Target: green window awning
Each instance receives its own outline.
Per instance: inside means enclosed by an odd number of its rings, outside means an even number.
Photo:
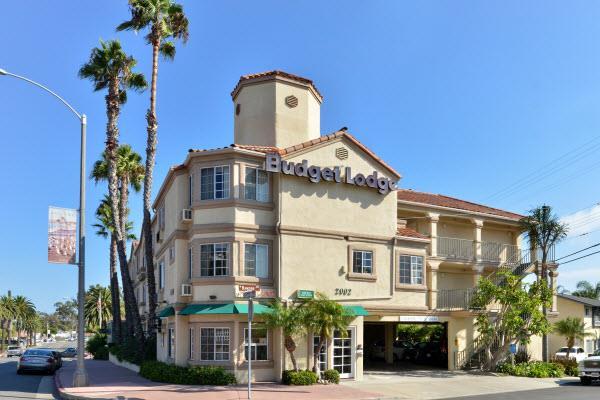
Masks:
[[[347,312],[351,313],[356,316],[368,316],[369,314],[367,310],[362,306],[358,305],[345,305],[344,308]]]
[[[173,307],[166,307],[159,313],[158,317],[160,318],[164,318],[175,315],[175,311]]]
[[[193,304],[189,305],[179,312],[179,315],[194,315],[217,314],[248,314],[248,304],[241,304],[229,303],[227,304]],[[271,308],[265,305],[258,303],[254,303],[254,314],[264,314],[270,312]]]

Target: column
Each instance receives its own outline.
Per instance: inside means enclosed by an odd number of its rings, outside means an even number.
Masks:
[[[437,226],[439,219],[440,214],[436,213],[428,213],[428,217],[430,222],[430,235],[431,239],[430,250],[430,257],[437,257],[437,239],[438,235],[437,230]]]
[[[188,362],[189,350],[189,332],[188,317],[180,315],[176,312],[175,317],[175,364],[179,366],[186,366]]]
[[[388,364],[393,364],[393,345],[396,334],[395,329],[396,327],[396,323],[385,322],[385,362]]]
[[[477,219],[472,219],[474,226],[474,252],[476,262],[481,262],[482,258],[482,236],[483,220]]]
[[[557,265],[552,265],[554,266],[548,266],[549,272],[550,284],[550,288],[552,291],[552,299],[551,312],[554,313],[558,313],[557,306],[557,279],[559,274],[557,270]]]
[[[479,264],[477,264],[472,267],[473,274],[472,277],[473,287],[477,287],[478,283],[479,280],[483,274],[483,269],[484,271],[483,265]]]
[[[437,295],[438,289],[437,276],[439,268],[441,261],[436,261],[428,259],[427,262],[427,277],[428,299],[428,305],[430,310],[435,310],[437,307]]]
[[[241,329],[242,331],[240,332],[240,321],[236,318],[233,323],[233,330],[231,333],[230,341],[231,357],[233,364],[234,371],[234,375],[238,376],[238,364],[243,356],[243,344],[240,345],[240,341],[244,339],[239,336],[243,334],[243,326]]]

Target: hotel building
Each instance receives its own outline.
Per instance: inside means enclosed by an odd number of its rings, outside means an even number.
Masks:
[[[256,288],[259,302],[253,327],[253,380],[279,380],[282,371],[291,366],[280,332],[264,330],[260,325],[260,314],[267,310],[269,300],[278,297],[292,303],[320,292],[344,305],[356,315],[345,338],[338,331],[320,358],[321,368],[337,368],[343,378],[361,379],[366,366],[365,355],[375,342],[385,342],[385,362],[394,362],[393,345],[397,324],[423,323],[443,325],[444,337],[439,346],[447,355],[447,369],[462,368],[475,349],[474,311],[469,309],[469,300],[477,281],[521,254],[517,214],[446,196],[401,189],[401,173],[376,155],[345,129],[323,136],[320,132],[320,108],[323,98],[311,80],[278,71],[242,76],[233,91],[234,145],[211,150],[190,150],[182,164],[172,167],[156,196],[153,232],[160,324],[157,340],[158,359],[179,365],[220,365],[232,371],[242,383],[247,379],[247,303],[242,296],[245,291]],[[147,314],[147,295],[142,243],[133,245],[130,268],[142,314]],[[298,338],[295,355],[300,368],[311,368],[315,337]]]

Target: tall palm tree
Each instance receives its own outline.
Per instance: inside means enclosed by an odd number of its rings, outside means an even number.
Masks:
[[[554,332],[559,335],[565,337],[567,346],[566,357],[568,361],[569,358],[570,350],[575,344],[575,340],[583,340],[587,336],[589,336],[589,334],[585,332],[585,325],[582,319],[578,317],[568,317],[564,319],[557,322],[554,326]]]
[[[584,297],[594,299],[600,299],[600,282],[597,282],[594,287],[589,281],[583,280],[578,282],[576,286],[577,290],[571,293],[575,296]]]
[[[155,162],[158,124],[156,110],[156,102],[159,53],[166,59],[171,60],[175,57],[175,43],[170,39],[181,39],[185,44],[189,35],[189,22],[181,5],[169,0],[129,0],[131,19],[122,23],[117,27],[117,31],[130,30],[139,31],[149,29],[145,39],[152,47],[152,71],[150,101],[150,105],[146,115],[147,125],[146,170],[144,181],[144,191],[143,195],[144,209],[142,231],[143,229],[142,239],[144,243],[146,263],[148,270],[149,320],[154,322],[157,302],[152,234],[151,225],[151,200],[153,176],[153,170]],[[154,332],[154,324],[150,324],[149,329],[150,333]]]
[[[14,315],[15,321],[15,325],[17,332],[17,339],[20,339],[20,335],[25,329],[26,321],[30,319],[35,315],[36,311],[34,304],[29,299],[24,296],[18,295],[13,298],[14,308],[15,312]]]
[[[100,41],[100,47],[93,48],[89,60],[79,69],[79,76],[83,79],[90,79],[94,85],[94,92],[107,89],[106,102],[107,121],[106,144],[105,151],[107,156],[108,172],[108,190],[111,203],[113,226],[118,227],[122,226],[118,207],[119,203],[119,192],[117,172],[117,153],[119,133],[118,120],[122,104],[127,101],[127,89],[142,91],[147,85],[146,80],[142,74],[133,71],[136,64],[136,60],[124,52],[119,41],[114,40],[110,41]],[[123,287],[125,302],[131,316],[135,334],[141,342],[145,340],[138,308],[136,304],[133,286],[123,282]],[[128,274],[126,239],[121,229],[114,229],[117,243],[117,250],[122,276],[124,272]]]
[[[284,306],[280,299],[276,299],[271,306],[271,312],[263,315],[263,320],[266,328],[271,330],[276,329],[281,329],[284,339],[284,345],[290,356],[294,370],[298,370],[297,362],[294,353],[297,346],[294,337],[300,335],[306,331],[303,323],[304,319],[303,312],[305,309],[301,307],[297,307],[293,305]]]
[[[313,367],[313,371],[319,375],[319,356],[328,340],[332,340],[336,331],[339,331],[342,337],[346,337],[349,324],[354,318],[354,315],[346,311],[342,305],[330,299],[322,293],[317,293],[314,299],[305,304],[304,319],[304,324],[308,331],[319,335],[319,342],[317,347],[314,352]]]
[[[112,294],[110,288],[99,285],[90,286],[90,287],[86,293],[84,308],[84,313],[86,324],[89,330],[97,330],[106,328],[107,323],[112,317]]]
[[[6,337],[10,343],[10,339],[12,331],[12,323],[16,315],[16,311],[15,307],[14,300],[11,296],[7,295],[0,296],[0,326],[2,334],[0,345],[0,350],[4,350],[4,344]]]
[[[541,263],[541,278],[545,285],[548,286],[548,261],[555,261],[548,259],[550,252],[556,244],[566,238],[568,230],[568,226],[560,221],[558,217],[554,214],[550,206],[545,205],[529,210],[529,214],[520,220],[520,226],[522,231],[529,242],[531,251],[539,251],[541,254]],[[542,353],[543,361],[547,362],[549,360],[548,335],[544,334],[542,338]],[[543,305],[543,311],[545,317],[547,314],[547,308]]]

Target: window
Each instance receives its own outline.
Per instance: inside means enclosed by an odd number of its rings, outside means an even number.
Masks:
[[[229,328],[200,328],[200,359],[208,361],[229,361],[230,332]]]
[[[245,194],[245,198],[262,202],[268,202],[269,192],[268,176],[266,171],[257,168],[245,167],[245,183],[244,188]]]
[[[319,364],[319,369],[321,373],[327,370],[327,344],[325,343],[319,354],[318,362]],[[318,347],[320,340],[320,336],[316,335],[313,335],[313,352],[317,352],[318,351]]]
[[[229,166],[218,166],[220,167],[202,168],[201,171],[201,200],[225,199],[229,198],[230,175]]]
[[[165,226],[165,210],[164,206],[160,206],[158,210],[158,218],[159,230],[164,230]]]
[[[372,267],[373,251],[359,251],[355,250],[353,253],[353,261],[352,272],[355,273],[368,274],[372,274]]]
[[[225,276],[229,275],[228,267],[229,253],[229,243],[220,243],[218,244],[211,244],[201,245],[200,252],[200,272],[202,277],[219,276]]]
[[[175,246],[173,245],[169,247],[169,261],[172,262],[175,260]]]
[[[195,332],[194,328],[189,328],[189,359],[192,360],[194,359],[194,348]]]
[[[400,283],[405,284],[423,284],[423,256],[400,255],[400,264],[399,275]]]
[[[165,285],[165,276],[164,265],[164,261],[160,261],[159,266],[159,289],[163,289]]]
[[[188,198],[188,204],[191,208],[193,201],[193,176],[191,173],[189,176],[188,185],[189,189]]]
[[[252,329],[252,333],[251,350],[252,360],[264,361],[268,360],[268,332],[266,328],[262,327],[257,327]],[[244,349],[245,359],[248,360],[248,330],[246,327],[244,330]]]
[[[189,248],[188,251],[188,278],[191,279],[192,279],[193,273],[193,255],[192,248]]]
[[[175,329],[173,328],[169,328],[168,331],[168,350],[167,348],[168,356],[169,358],[173,358],[175,353]]]
[[[263,244],[250,244],[246,243],[244,247],[245,248],[244,259],[245,269],[244,274],[247,276],[253,276],[261,278],[268,278],[268,246]]]
[[[585,307],[585,317],[590,317],[592,316],[592,312],[590,307]]]

